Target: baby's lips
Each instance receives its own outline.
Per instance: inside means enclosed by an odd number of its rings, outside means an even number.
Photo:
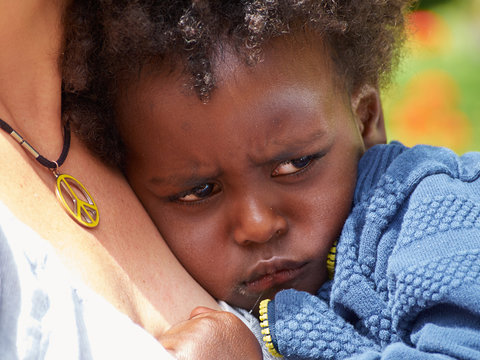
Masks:
[[[280,286],[293,280],[301,274],[306,263],[288,260],[276,259],[271,259],[259,262],[254,269],[245,284],[248,289],[253,292],[262,292],[270,288]]]

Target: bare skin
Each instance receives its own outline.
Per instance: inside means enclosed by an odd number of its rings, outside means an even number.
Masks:
[[[80,179],[96,199],[101,218],[98,228],[91,230],[83,228],[74,222],[61,207],[54,194],[55,180],[50,171],[40,165],[6,134],[0,133],[0,199],[18,217],[51,243],[70,272],[153,335],[159,337],[172,325],[188,318],[192,310],[199,305],[216,309],[218,304],[188,274],[174,257],[123,176],[118,171],[108,168],[88,152],[73,134],[70,152],[61,170]],[[0,43],[2,47],[0,54],[0,117],[6,121],[48,159],[57,159],[62,148],[63,138],[60,117],[61,105],[60,100],[61,80],[56,61],[61,48],[62,28],[60,21],[66,2],[46,0],[18,1],[0,0]]]
[[[186,322],[195,306],[202,305],[215,310],[219,305],[189,275],[174,257],[123,176],[117,171],[107,167],[90,154],[73,133],[69,154],[61,170],[80,179],[95,198],[101,215],[100,226],[90,231],[75,223],[62,209],[54,194],[55,181],[50,171],[41,166],[19,147],[11,137],[1,131],[0,138],[0,199],[17,216],[51,244],[75,279],[82,281],[158,339],[162,339],[171,352],[181,359],[258,358],[259,346],[254,336],[239,319],[230,314],[210,310],[209,314],[200,315]],[[59,1],[15,1],[0,0],[0,43],[4,46],[0,56],[0,117],[6,121],[48,159],[57,159],[62,148],[63,138],[60,117],[61,105],[60,100],[61,80],[57,64],[62,35],[60,19],[66,3]],[[218,336],[228,332],[228,326],[236,336]],[[209,332],[199,331],[200,327],[214,331],[215,337]]]
[[[120,125],[127,148],[127,176],[132,186],[173,251],[196,280],[215,297],[236,306],[251,310],[258,298],[271,298],[280,290],[290,288],[315,293],[327,278],[326,256],[333,243],[339,236],[351,207],[356,178],[357,163],[366,148],[385,141],[382,112],[376,87],[366,85],[349,94],[336,76],[328,52],[325,48],[300,36],[277,38],[266,46],[264,61],[253,67],[246,66],[231,52],[226,51],[219,59],[216,68],[219,81],[208,103],[204,104],[194,95],[184,90],[185,77],[179,72],[146,71],[141,79],[130,84],[119,101]]]
[[[256,339],[251,335],[250,330],[231,313],[215,311],[204,307],[200,307],[193,310],[190,319],[174,326],[160,338],[162,345],[178,359],[183,360],[197,359],[208,360],[228,359],[231,360],[261,360],[263,357],[260,347]]]

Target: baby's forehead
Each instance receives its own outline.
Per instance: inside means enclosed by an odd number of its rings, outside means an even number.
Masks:
[[[129,121],[133,117],[147,116],[155,122],[162,122],[162,132],[176,134],[178,122],[192,128],[196,127],[195,119],[205,127],[216,119],[235,119],[242,122],[251,118],[259,119],[255,123],[258,135],[265,129],[265,139],[272,130],[267,125],[274,122],[275,127],[282,128],[282,120],[316,118],[319,112],[329,112],[334,102],[345,100],[344,93],[339,95],[331,62],[323,47],[291,39],[279,39],[264,50],[264,59],[252,65],[245,63],[234,49],[223,47],[223,52],[218,56],[213,64],[212,70],[216,77],[216,86],[210,91],[208,100],[200,98],[189,83],[189,78],[182,67],[150,68],[142,72],[138,82],[132,85],[121,103],[119,114],[122,122]],[[132,111],[132,107],[137,107],[136,111]],[[228,122],[218,121],[223,125]]]
[[[251,61],[250,57],[241,49],[236,46],[230,39],[226,38],[213,46],[212,52],[203,72],[191,74],[189,67],[189,59],[177,54],[171,54],[164,56],[160,59],[154,59],[142,67],[140,76],[136,75],[129,78],[131,83],[138,85],[138,83],[151,84],[159,79],[163,79],[164,86],[176,86],[185,94],[199,97],[202,101],[207,102],[217,89],[236,82],[240,76],[257,76],[261,74],[267,76],[276,76],[279,71],[284,73],[288,71],[299,76],[304,76],[306,70],[312,71],[320,68],[332,75],[338,74],[332,59],[329,48],[323,42],[321,37],[311,32],[301,32],[293,32],[276,37],[263,44],[259,58],[255,61]],[[208,89],[199,91],[199,87],[206,85]],[[130,90],[136,88],[130,86]]]

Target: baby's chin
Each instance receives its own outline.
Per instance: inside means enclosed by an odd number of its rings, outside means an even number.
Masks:
[[[258,313],[260,302],[265,299],[274,299],[275,295],[279,292],[290,288],[286,287],[276,287],[267,289],[259,293],[250,293],[246,291],[244,287],[243,287],[236,291],[235,295],[230,296],[226,298],[216,298],[219,300],[225,301],[228,305],[245,310],[249,312],[258,317]]]
[[[246,310],[257,315],[260,302],[265,299],[274,299],[276,294],[283,290],[292,289],[299,291],[303,291],[315,295],[324,282],[327,280],[326,271],[324,276],[313,276],[311,271],[306,266],[301,268],[285,271],[279,271],[271,275],[267,275],[251,281],[234,284],[229,290],[225,291],[225,288],[207,289],[216,299],[221,300],[234,307]]]
[[[233,295],[230,296],[226,299],[220,299],[229,305],[233,307],[238,308],[245,310],[258,317],[259,313],[259,306],[261,301],[265,299],[269,299],[273,300],[278,293],[284,290],[293,289],[299,291],[303,291],[315,295],[323,284],[319,286],[311,287],[310,289],[302,287],[295,287],[281,286],[269,288],[259,293],[254,293],[248,292],[246,287],[237,287],[237,288]]]

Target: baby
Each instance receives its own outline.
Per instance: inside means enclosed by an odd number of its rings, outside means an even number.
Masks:
[[[260,313],[266,344],[272,354],[289,358],[354,359],[479,359],[480,354],[480,154],[471,153],[460,157],[445,149],[422,146],[409,149],[397,142],[387,145],[379,89],[395,64],[404,32],[404,14],[409,1],[304,1],[294,0],[194,1],[135,2],[127,6],[112,4],[103,14],[106,24],[95,48],[97,60],[86,73],[99,74],[74,91],[84,95],[79,105],[66,106],[65,113],[97,152],[123,168],[131,185],[177,257],[193,277],[215,297],[231,305],[259,313],[258,302],[262,300]],[[94,125],[106,128],[104,138],[88,138],[89,123],[74,123],[91,113]],[[328,281],[327,255],[338,240],[334,281]]]

